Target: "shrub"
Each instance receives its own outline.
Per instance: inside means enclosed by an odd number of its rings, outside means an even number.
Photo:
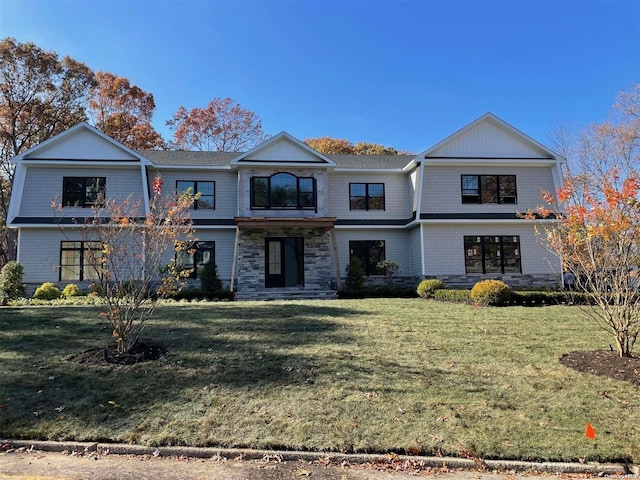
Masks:
[[[435,290],[444,289],[445,287],[444,283],[440,280],[436,279],[428,279],[420,282],[417,288],[417,294],[422,298],[430,298],[434,297]]]
[[[353,256],[350,260],[350,264],[346,268],[346,278],[344,286],[345,290],[353,290],[351,291],[360,290],[363,288],[365,271],[363,267],[362,263],[358,257]]]
[[[207,262],[198,273],[199,278],[200,276],[201,287],[205,294],[209,295],[215,292],[219,292],[223,290],[223,285],[221,280],[218,275],[217,266],[214,262]]]
[[[0,272],[0,305],[4,305],[10,300],[14,300],[24,296],[25,290],[22,280],[24,270],[22,265],[14,261],[10,261],[4,266]]]
[[[383,260],[377,263],[377,268],[383,270],[385,277],[387,285],[390,286],[393,284],[393,280],[395,276],[401,274],[401,268],[399,263],[394,261],[388,260]]]
[[[85,295],[84,294],[84,292],[75,284],[69,284],[64,287],[64,288],[61,293],[62,297],[67,298],[81,296]]]
[[[37,288],[33,296],[34,299],[43,300],[52,300],[60,298],[61,294],[60,290],[51,282],[44,282],[41,286]]]
[[[503,306],[507,304],[511,297],[511,290],[509,286],[500,280],[484,280],[475,284],[471,291],[471,297],[477,304],[485,306]]]
[[[472,303],[471,290],[437,289],[434,293],[434,299],[440,301],[444,301],[464,303]]]

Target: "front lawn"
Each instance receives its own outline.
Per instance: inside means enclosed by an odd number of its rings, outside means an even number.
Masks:
[[[580,373],[560,365],[559,357],[574,350],[607,349],[611,339],[581,317],[576,306],[485,308],[416,299],[370,299],[308,302],[270,302],[171,304],[160,307],[141,340],[162,345],[168,352],[161,360],[128,366],[87,366],[68,360],[72,355],[113,341],[110,330],[94,306],[19,307],[0,308],[0,437],[60,440],[128,442],[147,445],[183,445],[368,452],[389,452],[454,455],[466,452],[485,458],[622,461],[640,461],[640,388],[629,383]],[[598,430],[595,442],[584,437],[587,421]]]

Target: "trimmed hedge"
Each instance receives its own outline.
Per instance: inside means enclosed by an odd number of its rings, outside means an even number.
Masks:
[[[471,297],[478,305],[487,306],[504,306],[508,304],[511,298],[511,289],[507,284],[499,280],[488,279],[477,282],[471,290]]]
[[[352,299],[375,298],[415,298],[418,296],[415,289],[413,288],[397,286],[378,286],[376,287],[366,287],[356,290],[348,290],[344,289],[337,292],[338,299]]]
[[[231,301],[235,300],[235,292],[231,292],[228,290],[206,292],[201,289],[187,288],[181,290],[168,298],[179,301],[180,300],[185,300],[189,301],[196,300],[200,300],[223,301],[221,300]]]
[[[434,292],[434,299],[440,301],[445,301],[463,303],[472,303],[471,293],[470,290],[444,289],[439,289]]]
[[[420,282],[417,288],[417,294],[422,298],[433,298],[434,294],[437,290],[444,289],[445,285],[441,280],[435,279],[427,279]]]

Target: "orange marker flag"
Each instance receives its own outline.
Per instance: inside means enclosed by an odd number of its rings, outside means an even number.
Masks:
[[[586,430],[585,435],[588,439],[595,440],[596,438],[596,431],[594,427],[588,422],[586,426]]]

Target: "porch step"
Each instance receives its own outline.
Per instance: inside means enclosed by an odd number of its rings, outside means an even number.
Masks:
[[[236,301],[280,300],[332,300],[337,298],[337,292],[333,290],[296,288],[279,288],[275,289],[266,289],[257,291],[241,292],[236,292]]]

